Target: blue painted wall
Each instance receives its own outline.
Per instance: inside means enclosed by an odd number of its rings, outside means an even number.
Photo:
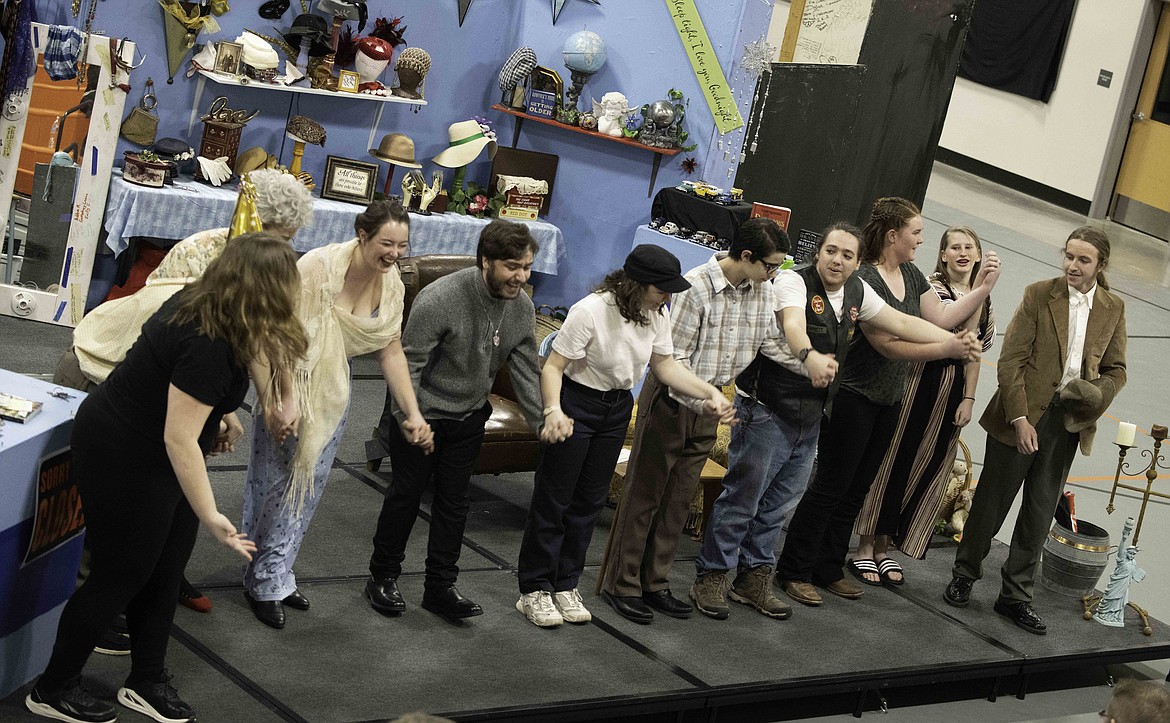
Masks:
[[[608,64],[587,83],[583,99],[617,89],[638,105],[665,97],[671,86],[680,89],[690,101],[685,126],[697,151],[663,159],[655,189],[676,184],[684,177],[680,162],[689,154],[699,160],[699,176],[727,186],[726,171],[736,165],[717,149],[719,137],[664,0],[604,0],[602,5],[569,0],[554,27],[548,0],[474,0],[462,28],[458,26],[457,0],[369,0],[371,23],[375,16],[404,16],[407,44],[428,50],[433,64],[424,89],[428,105],[415,114],[405,105],[385,104],[376,139],[389,132],[404,132],[414,140],[418,159],[429,159],[447,146],[447,125],[477,115],[489,117],[505,146],[511,143],[514,119],[487,109],[500,98],[495,79],[502,63],[517,46],[530,45],[542,64],[556,69],[569,81],[560,51],[567,36],[583,28],[596,32],[607,42]],[[647,196],[653,153],[529,122],[525,126],[518,146],[561,157],[549,221],[563,229],[569,251],[557,276],[536,274],[533,278],[538,303],[569,305],[581,297],[611,269],[620,265],[629,249],[635,228],[649,219],[650,200]],[[299,113],[321,121],[329,133],[325,147],[307,146],[303,168],[319,179],[328,154],[370,161],[368,138],[377,105],[368,102],[218,85],[208,81],[198,111],[204,113],[217,93],[227,95],[232,108],[262,111],[245,129],[240,149],[262,146],[289,164],[292,148],[282,132],[289,113]],[[195,80],[179,76],[168,86],[161,9],[148,0],[101,0],[94,29],[134,40],[146,62],[132,74],[128,107],[139,100],[147,76],[154,77],[161,119],[158,136],[179,137],[197,145],[203,126],[197,122],[190,138],[185,134],[195,92]],[[715,51],[736,92],[746,122],[754,83],[735,70],[745,44],[765,33],[772,6],[763,0],[696,0]],[[231,11],[218,19],[223,31],[213,36],[200,35],[200,42],[235,38],[245,27],[271,34],[273,24],[288,27],[296,13],[298,0],[278,23],[261,19],[256,12],[261,0],[233,0]],[[80,23],[67,14],[68,0],[39,0],[41,19]],[[467,179],[487,183],[490,165],[485,156],[469,168]],[[728,147],[743,140],[739,131],[728,135]],[[117,152],[138,148],[122,143]],[[391,70],[382,77],[389,84]]]

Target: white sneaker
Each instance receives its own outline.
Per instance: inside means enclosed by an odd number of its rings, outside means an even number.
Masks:
[[[560,626],[565,620],[553,602],[551,594],[546,591],[537,591],[521,595],[516,604],[516,609],[523,614],[535,625],[541,627],[553,627]]]
[[[571,623],[586,623],[591,621],[591,614],[584,605],[578,590],[575,588],[569,591],[556,592],[553,597],[555,606],[560,612],[565,621]]]

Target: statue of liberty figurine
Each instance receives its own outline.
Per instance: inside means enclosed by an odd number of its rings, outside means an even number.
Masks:
[[[1134,527],[1134,518],[1127,518],[1123,531],[1117,561],[1104,593],[1092,617],[1099,623],[1113,627],[1124,627],[1124,613],[1129,600],[1129,587],[1132,582],[1141,582],[1146,576],[1146,572],[1137,566],[1136,561],[1137,548],[1133,545],[1126,547],[1125,543]]]

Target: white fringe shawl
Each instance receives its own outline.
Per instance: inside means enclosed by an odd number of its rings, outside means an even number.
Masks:
[[[301,295],[298,315],[305,327],[309,342],[307,354],[295,371],[294,380],[301,412],[298,446],[293,461],[287,502],[299,517],[306,501],[313,495],[315,467],[322,452],[341,420],[349,401],[350,389],[348,358],[382,349],[399,338],[401,333],[404,290],[397,266],[383,276],[381,297],[376,317],[362,319],[335,307],[334,300],[341,293],[347,270],[358,248],[358,241],[354,239],[347,242],[330,245],[310,251],[297,263],[301,278]]]

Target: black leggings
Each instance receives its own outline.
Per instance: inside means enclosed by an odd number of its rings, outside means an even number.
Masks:
[[[117,442],[117,432],[87,423],[79,412],[73,439],[73,472],[82,500],[91,555],[91,573],[65,606],[60,621],[52,657],[38,684],[41,691],[49,694],[80,673],[94,647],[117,616],[125,609],[132,647],[132,678],[153,678],[163,671],[170,631],[177,602],[180,581],[196,539],[198,521],[181,490],[168,461],[156,458],[154,464],[127,461],[139,456]]]

